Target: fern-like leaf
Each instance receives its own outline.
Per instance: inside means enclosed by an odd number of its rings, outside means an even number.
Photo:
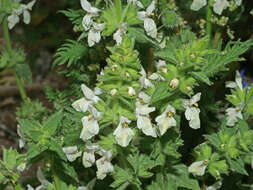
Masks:
[[[75,64],[86,54],[87,48],[85,45],[70,39],[65,41],[67,42],[66,43],[62,45],[62,47],[58,49],[56,54],[55,55],[55,59],[53,63],[53,66],[60,65],[67,63],[67,67],[69,67],[73,64]]]
[[[85,14],[85,12],[81,10],[77,10],[67,9],[69,10],[64,10],[58,11],[63,14],[75,25],[81,25],[83,17]]]
[[[240,58],[239,56],[246,52],[253,44],[251,39],[247,41],[243,42],[229,42],[226,46],[223,52],[215,55],[209,56],[208,59],[207,64],[202,68],[202,72],[204,72],[206,76],[210,77],[214,76],[217,72],[227,70],[227,68],[225,66],[230,63],[237,61],[243,61],[244,59],[245,58]]]

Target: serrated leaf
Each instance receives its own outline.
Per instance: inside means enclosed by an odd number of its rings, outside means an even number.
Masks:
[[[65,161],[67,161],[66,155],[64,153],[61,146],[60,146],[56,140],[53,140],[51,137],[49,148],[49,150],[56,152],[61,159]]]
[[[195,79],[207,84],[208,85],[212,85],[213,84],[206,75],[202,72],[191,72],[192,75]]]
[[[158,43],[154,40],[148,37],[145,33],[144,29],[140,28],[130,27],[128,29],[128,35],[131,37],[135,38],[136,41],[140,43],[147,43],[151,44],[155,47],[156,47],[160,48]]]
[[[228,159],[228,162],[230,166],[232,171],[239,173],[243,175],[248,175],[248,174],[244,167],[244,163],[242,159],[239,158],[235,160],[233,159]]]
[[[24,132],[25,136],[29,137],[31,139],[36,142],[40,141],[43,135],[43,132],[42,127],[39,122],[29,120],[19,119],[19,123],[23,132]]]
[[[217,134],[214,134],[210,135],[204,135],[207,140],[214,146],[218,149],[220,149],[220,146],[221,142],[219,136]]]
[[[18,75],[23,79],[24,79],[25,82],[29,84],[32,84],[32,73],[30,68],[28,64],[26,63],[19,63],[15,65],[15,69]]]
[[[158,84],[154,92],[151,97],[150,104],[153,104],[170,96],[171,94],[168,92],[169,86],[166,82],[162,82]]]
[[[132,179],[133,177],[131,172],[127,169],[123,169],[117,166],[115,166],[115,172],[113,173],[113,177],[115,180],[110,186],[114,188],[118,188],[123,190],[126,189],[129,184],[130,186],[130,183],[129,183]]]
[[[45,133],[46,133],[50,136],[54,135],[57,129],[62,118],[62,113],[60,112],[56,112],[58,113],[55,113],[48,118],[44,125],[44,127]]]
[[[47,150],[47,147],[42,145],[37,145],[33,143],[31,143],[30,142],[29,147],[27,154],[27,159],[30,160],[34,158],[46,150]]]
[[[185,165],[182,164],[174,166],[173,167],[175,174],[176,175],[168,174],[168,183],[176,183],[177,187],[181,187],[194,190],[200,190],[200,188],[197,180],[191,179],[189,176],[188,169]]]

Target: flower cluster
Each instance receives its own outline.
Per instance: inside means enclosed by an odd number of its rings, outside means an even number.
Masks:
[[[213,10],[216,14],[221,15],[223,11],[227,9],[229,6],[230,8],[230,2],[226,0],[214,0],[214,4],[211,6],[213,6]],[[193,0],[192,4],[191,5],[191,10],[197,11],[203,7],[207,5],[207,0]],[[235,4],[238,6],[240,6],[242,2],[242,0],[234,0]]]
[[[101,40],[101,32],[105,29],[107,28],[106,23],[97,23],[95,18],[99,18],[96,20],[101,20],[99,13],[103,11],[102,10],[92,6],[87,0],[80,0],[82,9],[86,11],[86,15],[83,17],[82,24],[84,31],[88,31],[88,43],[89,47],[93,46]],[[155,1],[152,1],[152,2],[147,8],[145,11],[138,11],[137,16],[139,20],[144,22],[144,28],[147,33],[147,35],[152,37],[153,38],[158,39],[157,29],[156,25],[154,21],[151,17],[155,8]],[[117,27],[117,29],[114,33],[113,35],[113,39],[115,40],[117,45],[121,45],[123,35],[127,33],[128,28],[126,27],[130,24],[125,22],[120,22]],[[134,0],[128,0],[127,2],[128,4],[132,4],[139,8],[140,9],[144,9],[144,7],[140,1]]]
[[[31,20],[31,16],[29,12],[29,10],[32,10],[32,8],[34,5],[36,1],[37,0],[34,0],[29,3],[27,4],[20,4],[19,8],[13,10],[10,16],[8,16],[8,25],[9,29],[15,28],[14,27],[15,25],[19,23],[20,19],[19,20],[19,16],[23,14],[23,21],[25,24],[29,24]]]

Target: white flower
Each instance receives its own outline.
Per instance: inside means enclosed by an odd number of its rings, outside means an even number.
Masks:
[[[179,84],[179,80],[176,78],[172,79],[170,82],[170,86],[173,88],[177,87]]]
[[[31,19],[31,18],[30,14],[28,10],[31,10],[36,1],[37,0],[34,0],[32,1],[26,5],[25,4],[21,4],[19,8],[18,9],[14,9],[11,15],[7,17],[8,21],[8,28],[11,29],[18,23],[19,23],[20,20],[19,17],[22,13],[23,15],[23,20],[25,24],[29,24]]]
[[[92,166],[95,162],[95,156],[94,152],[85,152],[83,153],[82,162],[84,167],[87,168]]]
[[[142,68],[140,72],[141,76],[139,79],[139,80],[141,84],[141,88],[145,88],[145,89],[149,87],[154,88],[154,85],[149,81],[151,80],[147,79],[147,75],[143,67]]]
[[[19,136],[20,137],[19,142],[19,147],[20,149],[24,147],[25,145],[25,139],[24,134],[20,126],[21,125],[17,125],[17,133]]]
[[[141,104],[149,104],[151,99],[152,98],[145,93],[144,92],[140,92],[138,96],[138,99]]]
[[[156,68],[158,69],[166,67],[166,61],[160,59],[160,60],[157,61],[159,62],[156,62]]]
[[[241,112],[241,108],[240,107],[236,107],[234,108],[230,108],[226,109],[227,121],[227,126],[234,126],[235,124],[238,120],[239,117],[239,119],[243,119],[243,117]]]
[[[197,161],[192,163],[188,168],[189,173],[192,173],[193,175],[202,176],[204,175],[206,167],[208,166],[208,160],[204,160],[200,161]]]
[[[78,100],[73,103],[72,102],[72,107],[77,111],[82,112],[80,111],[85,112],[89,109],[87,108],[91,107],[94,104],[98,103],[99,99],[99,97],[90,89],[84,84],[83,85],[82,83],[81,88],[85,97]]]
[[[126,23],[124,23],[120,25],[117,31],[113,34],[113,39],[117,42],[115,43],[119,46],[122,42],[122,36],[127,32],[127,28]]]
[[[144,21],[144,28],[147,33],[147,35],[152,36],[150,37],[156,38],[157,34],[157,28],[155,23],[153,19],[149,18],[154,10],[155,8],[155,1],[152,1],[152,2],[146,10],[147,11],[142,11],[138,12],[138,17],[139,19]]]
[[[138,97],[136,104],[136,111],[137,123],[137,127],[142,130],[143,133],[148,136],[157,137],[156,129],[154,128],[152,123],[151,122],[151,118],[150,120],[149,113],[155,111],[155,107],[148,107],[148,104],[150,100],[150,97],[146,94],[143,92],[141,92]]]
[[[102,180],[103,179],[106,177],[107,173],[113,172],[114,170],[114,168],[110,161],[112,156],[112,152],[111,150],[107,151],[103,149],[101,149],[101,151],[99,153],[102,157],[96,161],[97,170],[96,175],[97,173],[97,178]]]
[[[88,43],[89,47],[91,47],[95,45],[95,43],[98,43],[101,39],[101,31],[105,28],[105,24],[103,23],[99,24],[95,23],[93,23],[93,27],[89,30],[88,35]]]
[[[234,81],[230,81],[226,82],[226,87],[229,88],[235,89],[238,88],[243,91],[242,79],[240,74],[239,71],[236,71],[235,83]]]
[[[94,143],[87,142],[86,145],[86,149],[88,150],[83,153],[82,162],[84,167],[87,168],[92,166],[95,162],[95,150],[96,152],[99,148],[99,145]]]
[[[127,3],[132,3],[138,7],[140,8],[144,8],[143,4],[141,2],[137,0],[127,0]]]
[[[183,102],[183,107],[186,109],[185,114],[186,119],[189,121],[189,126],[194,129],[196,129],[200,128],[200,121],[199,116],[200,110],[197,103],[200,99],[201,95],[201,93],[197,93],[197,94],[191,97],[191,99],[187,100],[182,100]]]
[[[78,190],[90,190],[94,188],[96,180],[96,178],[92,179],[86,186],[80,186],[79,185]]]
[[[207,2],[206,0],[193,0],[193,1],[190,8],[192,10],[197,11],[203,7],[206,6]]]
[[[79,152],[77,146],[69,146],[67,147],[63,147],[62,149],[63,151],[66,155],[67,159],[71,162],[75,161],[76,159],[77,158],[81,156],[82,152],[80,150]]]
[[[148,79],[152,80],[165,81],[165,78],[159,74],[158,73],[154,73],[148,77],[150,78]]]
[[[114,135],[115,135],[116,140],[119,145],[123,147],[129,146],[128,145],[132,139],[132,138],[134,135],[134,134],[133,130],[128,127],[128,126],[131,122],[130,120],[123,116],[120,117],[120,122],[118,126],[115,130],[113,134]]]
[[[82,24],[83,28],[84,26],[85,31],[89,30],[93,22],[92,19],[92,17],[94,17],[98,16],[98,12],[100,11],[98,8],[94,7],[92,7],[90,3],[86,0],[81,0],[81,4],[82,8],[88,13],[83,17]]]
[[[101,180],[105,178],[107,174],[108,173],[109,173],[114,171],[113,164],[112,166],[111,162],[108,161],[103,159],[103,158],[100,159],[96,161],[97,170],[96,174],[98,179],[102,179]]]
[[[213,184],[214,185],[208,186],[206,188],[206,190],[216,190],[220,189],[222,185],[222,181],[219,181]]]
[[[215,3],[213,5],[213,10],[216,14],[221,15],[223,11],[224,10],[231,5],[229,3],[227,0],[215,0]]]
[[[99,130],[98,120],[101,119],[102,115],[102,113],[97,111],[94,107],[92,107],[89,109],[91,113],[92,114],[88,116],[84,116],[82,119],[83,128],[81,132],[80,137],[83,141],[85,141],[92,138],[94,136],[98,134]]]
[[[175,113],[175,108],[170,105],[168,105],[165,111],[160,115],[155,118],[155,120],[157,123],[158,124],[161,135],[165,134],[168,129],[172,127],[176,126],[176,121],[173,117],[173,116]]]
[[[128,93],[131,97],[132,96],[136,95],[136,92],[133,87],[128,87]]]

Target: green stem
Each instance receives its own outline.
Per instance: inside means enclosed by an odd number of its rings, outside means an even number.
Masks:
[[[9,55],[12,61],[13,61],[12,57],[13,55],[10,39],[8,27],[8,23],[7,18],[6,16],[3,21],[3,31],[6,47]],[[17,83],[18,87],[21,97],[25,103],[26,100],[27,102],[27,97],[24,87],[24,85],[21,79],[16,72],[14,68],[14,73]]]
[[[213,45],[213,48],[217,48],[219,42],[221,37],[221,32],[218,28],[215,33]]]
[[[207,8],[206,23],[207,21],[206,28],[206,35],[210,37],[208,38],[211,38],[212,26],[211,20],[212,12],[211,5],[210,4],[210,0],[208,2]]]
[[[52,168],[52,172],[55,188],[55,190],[61,190],[61,182],[59,177],[57,173],[57,169],[55,163],[55,159],[53,155],[51,155],[51,160],[50,160]]]
[[[61,190],[60,180],[57,174],[55,172],[53,176],[53,177],[56,190]]]
[[[23,190],[21,186],[18,184],[15,185],[15,190]]]

